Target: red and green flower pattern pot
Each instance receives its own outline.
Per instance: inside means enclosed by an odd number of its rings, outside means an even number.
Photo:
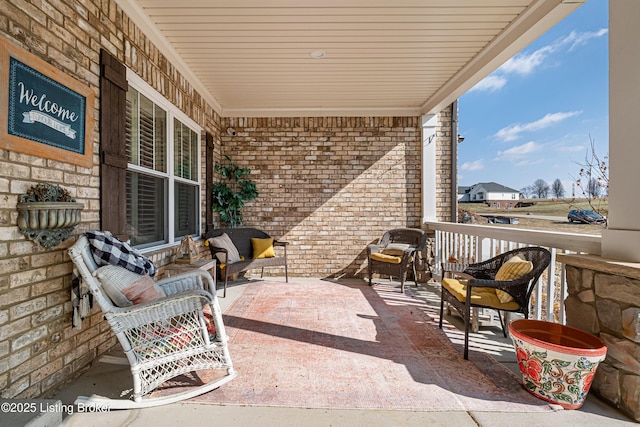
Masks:
[[[525,319],[520,319],[509,323],[510,335],[514,344],[518,363],[523,379],[525,389],[540,399],[559,405],[566,409],[576,409],[582,406],[592,383],[598,365],[606,356],[607,348],[601,339],[578,329],[555,323]]]

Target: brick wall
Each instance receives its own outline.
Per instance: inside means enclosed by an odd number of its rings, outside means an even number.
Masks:
[[[244,207],[245,225],[260,228],[279,238],[289,241],[289,271],[291,275],[319,277],[362,274],[366,245],[378,239],[386,229],[400,227],[419,227],[421,215],[421,133],[419,117],[327,117],[323,118],[229,118],[226,123],[237,131],[237,136],[222,135],[223,154],[229,155],[237,164],[252,168],[251,177],[257,184],[261,196]]]
[[[436,167],[438,171],[436,175],[436,191],[437,217],[439,221],[451,221],[452,215],[452,195],[451,191],[452,181],[452,169],[453,161],[457,162],[457,158],[452,160],[451,138],[452,114],[453,106],[451,105],[439,113],[436,131]]]

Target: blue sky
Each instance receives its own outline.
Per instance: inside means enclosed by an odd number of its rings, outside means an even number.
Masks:
[[[465,138],[459,145],[458,184],[464,186],[493,181],[518,190],[531,185],[538,179],[543,179],[551,186],[555,179],[560,179],[569,198],[572,194],[573,184],[591,146],[590,139],[594,140],[596,153],[602,158],[608,154],[608,0],[588,0],[585,4],[516,55],[462,96],[459,100],[459,134]]]

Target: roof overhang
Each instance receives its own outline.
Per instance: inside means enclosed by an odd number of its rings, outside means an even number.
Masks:
[[[236,0],[232,2],[219,0],[115,0],[125,13],[202,96],[224,117],[371,116],[412,116],[437,113],[587,0],[366,0]]]

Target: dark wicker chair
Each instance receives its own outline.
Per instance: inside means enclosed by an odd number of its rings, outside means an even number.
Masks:
[[[455,277],[468,280],[466,286],[455,278],[446,278],[447,270],[443,263],[443,272],[439,326],[442,330],[442,321],[445,301],[455,308],[463,317],[465,324],[464,358],[468,360],[468,350],[469,332],[471,320],[471,308],[489,308],[497,310],[505,338],[507,336],[506,327],[501,315],[501,311],[516,312],[522,313],[527,319],[529,315],[529,301],[532,293],[542,273],[550,265],[551,255],[548,250],[540,247],[525,247],[506,252],[486,261],[467,265],[464,269],[453,271],[449,270]],[[527,261],[531,261],[533,268],[530,272],[514,280],[495,280],[496,275],[504,263],[516,255]],[[498,289],[504,291],[512,296],[513,301],[507,302],[501,302],[495,292]]]
[[[422,229],[408,228],[402,228],[388,231],[383,235],[378,244],[372,244],[367,246],[368,270],[369,285],[372,285],[372,275],[375,273],[388,275],[400,278],[401,292],[404,292],[404,284],[406,280],[407,272],[407,268],[412,268],[414,276],[414,280],[417,287],[416,254],[424,250],[426,243],[427,235]]]

